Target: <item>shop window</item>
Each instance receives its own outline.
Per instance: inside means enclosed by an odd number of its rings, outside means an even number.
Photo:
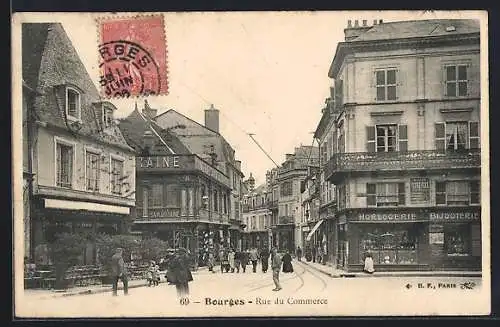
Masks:
[[[72,187],[73,163],[74,146],[58,142],[56,142],[56,168],[57,174],[56,181],[56,185],[60,187],[70,188]]]
[[[437,181],[435,185],[435,189],[436,205],[461,205],[480,204],[480,181]]]
[[[445,226],[444,233],[445,245],[444,243],[445,253],[449,256],[469,256],[471,252],[471,227],[467,224],[462,225],[450,226]]]
[[[93,153],[86,150],[86,189],[90,191],[99,191],[100,171],[100,155],[97,153]]]
[[[368,183],[366,187],[367,189],[367,206],[387,207],[394,206],[404,206],[406,202],[405,183],[378,183],[376,184]]]
[[[435,142],[437,150],[441,150],[458,151],[466,149],[476,149],[480,148],[480,141],[479,122],[447,122],[445,123],[435,123]]]
[[[367,227],[360,229],[360,247],[359,251],[360,257],[360,263],[364,263],[364,256],[369,252],[371,253],[375,264],[418,264],[417,252],[418,248],[418,234],[419,230],[416,224],[412,226],[402,226],[394,227],[390,226],[376,227]]]

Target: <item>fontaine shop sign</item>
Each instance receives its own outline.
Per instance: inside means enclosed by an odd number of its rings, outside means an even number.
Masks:
[[[180,157],[178,156],[158,156],[154,157],[137,157],[137,164],[138,168],[147,169],[154,169],[177,168],[181,168]],[[182,163],[185,164],[185,162]]]

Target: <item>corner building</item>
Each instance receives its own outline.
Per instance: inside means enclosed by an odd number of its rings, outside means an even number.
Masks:
[[[329,77],[334,80],[332,109],[334,152],[323,168],[324,178],[335,185],[337,196],[337,264],[348,271],[361,271],[366,252],[372,252],[376,270],[479,270],[481,266],[480,133],[480,40],[479,22],[471,20],[423,20],[419,21],[385,22],[377,21],[371,26],[350,21],[345,31],[345,42],[339,43],[329,71]]]

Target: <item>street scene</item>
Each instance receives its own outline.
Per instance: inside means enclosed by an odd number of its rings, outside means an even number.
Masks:
[[[13,21],[16,57],[13,77],[17,84],[14,108],[20,134],[16,146],[23,159],[16,176],[24,183],[15,187],[16,313],[23,317],[75,317],[296,316],[489,314],[489,223],[488,162],[481,154],[489,152],[486,68],[482,63],[487,14],[469,12],[456,16],[443,12],[364,12],[347,14],[338,12],[288,13],[220,13],[158,13],[147,15],[18,14]]]

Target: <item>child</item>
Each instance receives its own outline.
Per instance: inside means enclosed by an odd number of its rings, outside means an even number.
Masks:
[[[366,253],[364,264],[364,272],[371,274],[373,274],[374,270],[374,264],[372,256],[370,252]]]
[[[154,268],[152,276],[153,278],[153,285],[158,287],[160,279],[159,271],[159,265],[155,265]]]

